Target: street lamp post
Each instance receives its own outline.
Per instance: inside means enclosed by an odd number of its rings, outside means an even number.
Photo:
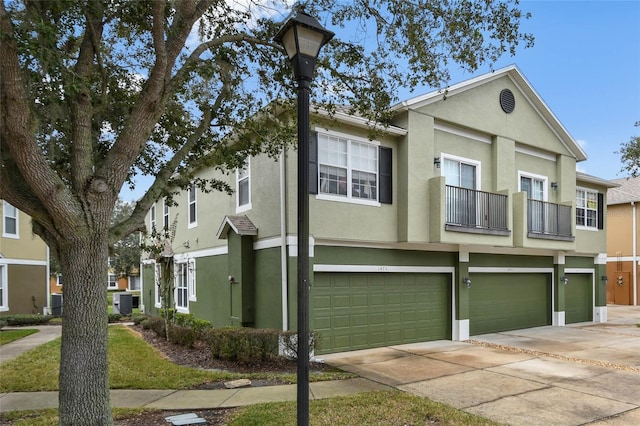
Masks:
[[[335,35],[321,26],[317,20],[301,10],[295,10],[275,36],[274,41],[283,44],[289,58],[298,87],[298,103],[297,107],[298,129],[298,186],[297,190],[298,206],[297,226],[298,232],[297,285],[297,425],[308,425],[309,419],[309,272],[309,136],[310,129],[309,108],[310,83],[313,79],[316,61],[320,48]]]

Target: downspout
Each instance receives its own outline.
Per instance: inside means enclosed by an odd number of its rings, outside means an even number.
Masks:
[[[637,229],[636,224],[637,220],[636,211],[636,207],[635,202],[631,201],[632,211],[632,237],[633,275],[633,306],[637,305],[637,236],[636,231]]]
[[[286,148],[283,148],[279,157],[280,169],[280,216],[281,238],[281,284],[282,306],[282,330],[287,331],[289,327],[288,322],[288,290],[287,267],[287,234],[286,225],[287,221],[286,210],[286,192],[287,188],[286,183],[286,167],[285,163],[286,159]]]

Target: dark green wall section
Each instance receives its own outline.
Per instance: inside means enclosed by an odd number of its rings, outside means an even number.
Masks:
[[[518,267],[541,268],[549,268],[553,267],[553,257],[549,256],[547,257],[543,256],[507,255],[492,254],[470,253],[470,264],[475,267]]]
[[[571,257],[567,256],[565,260],[565,268],[594,268],[594,257]]]
[[[143,296],[144,312],[150,314],[157,314],[157,310],[154,306],[155,302],[155,296],[154,292],[155,288],[154,265],[152,264],[144,264],[143,266],[141,276],[142,274],[143,287],[142,291],[144,292]]]
[[[228,281],[228,263],[226,255],[204,257],[196,258],[196,271],[197,301],[191,301],[189,305],[190,311],[196,317],[210,321],[214,326],[219,327],[231,325],[230,318],[230,285]]]
[[[402,250],[376,249],[321,246],[315,246],[315,256],[310,260],[316,264],[361,264],[365,265],[370,264],[374,265],[379,264],[399,266],[454,266],[458,258],[458,253],[442,252],[433,252]]]
[[[253,240],[252,236],[241,236],[231,232],[228,235],[228,270],[229,276],[233,276],[233,280],[230,284],[230,302],[231,312],[230,317],[232,325],[245,326],[253,326],[255,315],[255,276],[254,263]]]
[[[258,250],[255,253],[255,267],[257,272],[255,278],[255,304],[256,308],[255,317],[255,327],[260,328],[267,328],[282,329],[282,285],[280,248],[274,248]],[[289,278],[288,286],[295,286],[295,275],[293,281]]]

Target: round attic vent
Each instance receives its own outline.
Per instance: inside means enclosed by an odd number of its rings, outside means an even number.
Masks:
[[[503,89],[500,93],[499,99],[502,110],[507,114],[513,112],[515,108],[515,98],[512,92],[508,89]]]

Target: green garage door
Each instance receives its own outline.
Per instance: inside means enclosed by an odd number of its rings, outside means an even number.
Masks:
[[[472,284],[470,289],[462,289],[469,291],[469,298],[470,334],[474,335],[547,325],[551,324],[551,297],[550,274],[509,274],[485,273],[471,275]]]
[[[593,305],[592,274],[566,274],[569,279],[568,283],[565,287],[565,321],[567,324],[580,322],[593,321]]]
[[[312,309],[311,328],[321,335],[322,343],[318,353],[329,353],[408,343],[451,338],[451,317],[450,274],[370,273],[316,273],[311,291]]]

